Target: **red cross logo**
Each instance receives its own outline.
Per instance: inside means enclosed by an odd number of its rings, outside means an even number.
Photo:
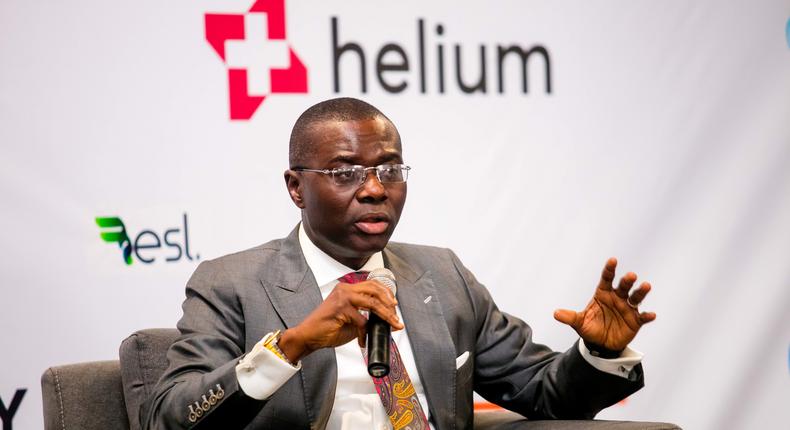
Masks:
[[[205,14],[205,38],[227,66],[229,90],[230,120],[249,120],[267,95],[281,93],[307,93],[307,70],[286,39],[285,14],[285,0],[256,0],[247,13],[241,14]]]

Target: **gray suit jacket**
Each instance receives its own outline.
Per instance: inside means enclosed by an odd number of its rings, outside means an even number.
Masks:
[[[318,350],[302,360],[302,369],[265,402],[251,399],[240,390],[235,372],[236,363],[268,332],[295,326],[322,302],[321,294],[301,252],[296,228],[287,238],[201,264],[187,283],[183,318],[177,323],[182,335],[168,351],[169,367],[158,383],[153,397],[140,412],[149,429],[220,428],[225,429],[324,428],[332,409],[338,369],[333,349]],[[472,428],[473,390],[492,402],[531,418],[591,418],[601,409],[620,400],[643,386],[641,365],[636,367],[628,379],[600,372],[587,363],[574,346],[561,354],[532,341],[530,327],[520,319],[499,311],[485,287],[480,284],[449,249],[390,243],[383,252],[385,264],[395,275],[398,283],[397,296],[435,427],[440,430]],[[457,370],[454,359],[469,350],[468,361]]]

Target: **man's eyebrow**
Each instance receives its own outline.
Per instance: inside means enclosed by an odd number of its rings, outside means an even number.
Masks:
[[[360,164],[359,160],[352,156],[348,155],[338,155],[329,160],[329,164],[338,163],[342,163],[349,164],[353,165]],[[388,162],[397,161],[401,161],[401,155],[398,153],[391,152],[385,154],[378,159],[378,164],[383,164]]]
[[[328,162],[331,163],[341,163],[352,164],[356,164],[356,162],[353,157],[344,155],[339,155],[334,157]]]
[[[402,157],[399,153],[389,153],[387,154],[381,158],[379,160],[380,163],[395,161],[400,161]]]

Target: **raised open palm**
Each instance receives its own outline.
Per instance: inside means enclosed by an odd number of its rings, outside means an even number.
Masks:
[[[584,310],[580,312],[564,309],[556,310],[554,314],[555,319],[572,327],[587,345],[601,349],[615,352],[622,351],[633,339],[643,324],[656,320],[656,314],[652,312],[639,312],[637,308],[651,289],[651,285],[647,282],[643,282],[633,293],[629,294],[637,278],[636,273],[630,272],[622,277],[617,288],[613,288],[613,283],[617,262],[616,258],[610,258],[606,263],[593,297]]]

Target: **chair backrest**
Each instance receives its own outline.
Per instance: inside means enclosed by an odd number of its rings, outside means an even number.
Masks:
[[[166,369],[168,365],[166,354],[170,346],[179,336],[179,331],[175,329],[158,329],[148,329],[135,332],[123,341],[119,349],[120,363],[120,371],[130,430],[141,430],[141,415],[148,411],[143,411],[145,401],[152,395],[154,386]]]
[[[103,430],[110,429],[129,430],[129,424],[125,407],[121,382],[119,360],[82,363],[51,367],[44,372],[41,379],[45,430]]]

